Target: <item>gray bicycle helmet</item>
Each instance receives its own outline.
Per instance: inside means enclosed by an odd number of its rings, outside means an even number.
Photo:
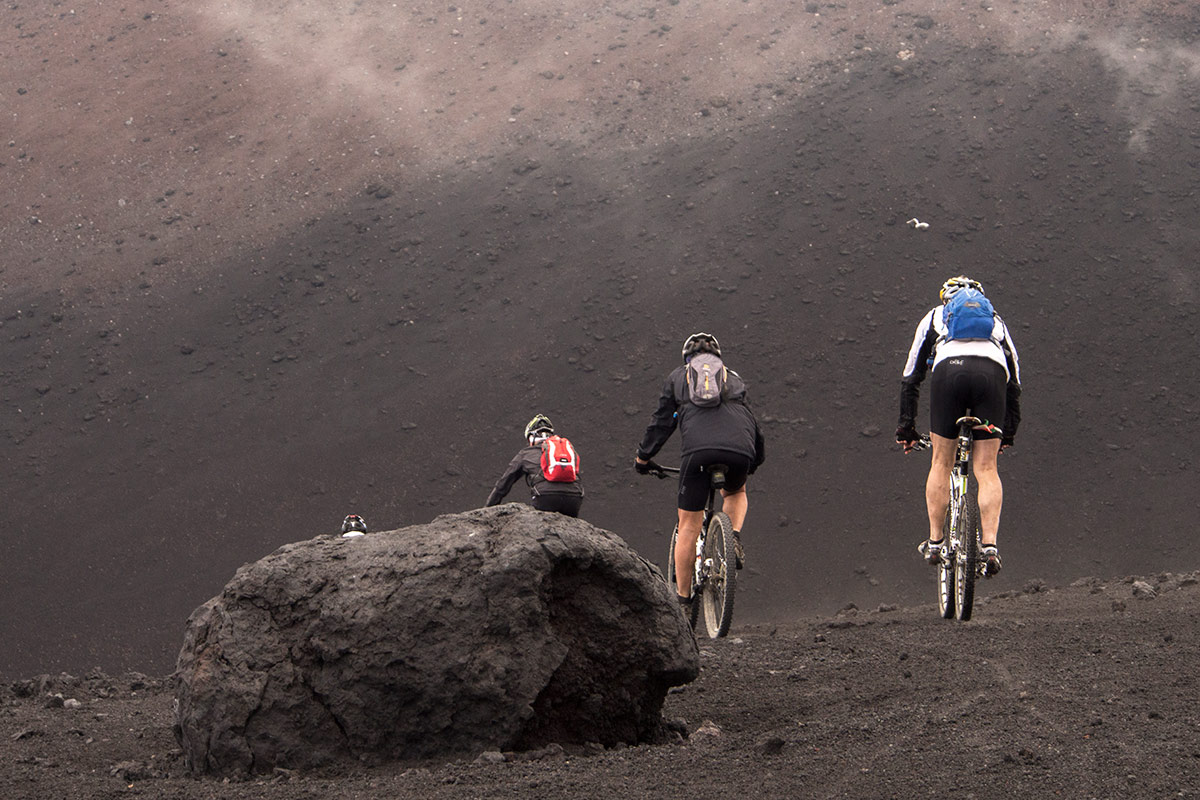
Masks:
[[[367,527],[363,518],[356,514],[351,514],[345,517],[342,528],[342,534],[365,534],[367,531]]]
[[[687,362],[690,357],[700,352],[708,352],[720,356],[721,352],[719,343],[715,336],[711,334],[703,332],[699,332],[693,334],[686,339],[682,348],[682,357],[685,363]]]

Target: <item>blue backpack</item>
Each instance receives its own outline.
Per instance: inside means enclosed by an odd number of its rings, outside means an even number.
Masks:
[[[995,322],[995,313],[991,302],[978,290],[971,288],[963,288],[954,294],[943,308],[943,319],[946,329],[945,340],[971,339],[992,339]]]

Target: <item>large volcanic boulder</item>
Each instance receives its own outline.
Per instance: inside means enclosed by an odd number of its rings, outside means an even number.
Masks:
[[[286,546],[239,571],[221,593],[191,614],[177,666],[177,733],[191,771],[231,776],[267,772],[275,767],[310,768],[338,761],[409,761],[498,750],[530,749],[552,743],[633,743],[653,741],[662,734],[661,707],[669,687],[693,680],[699,673],[697,646],[671,592],[655,569],[616,535],[575,519],[511,504],[438,518],[429,524],[353,538],[319,538]]]

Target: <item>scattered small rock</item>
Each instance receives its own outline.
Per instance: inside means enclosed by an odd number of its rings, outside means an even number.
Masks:
[[[506,759],[502,752],[498,751],[485,751],[478,756],[473,763],[478,764],[493,764],[504,763]]]
[[[1146,600],[1154,599],[1157,595],[1157,591],[1147,581],[1137,580],[1132,585],[1132,593],[1135,598]]]
[[[134,761],[125,761],[115,764],[110,770],[110,775],[119,778],[127,784],[136,781],[163,777],[163,773],[144,762]]]
[[[762,755],[776,755],[782,752],[786,742],[782,737],[772,735],[759,740],[756,745],[756,750]]]

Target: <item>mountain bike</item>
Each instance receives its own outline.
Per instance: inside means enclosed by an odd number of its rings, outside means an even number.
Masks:
[[[717,498],[720,490],[724,488],[727,466],[714,464],[703,468],[710,474],[710,484],[700,533],[696,545],[692,586],[691,627],[696,628],[702,606],[704,613],[705,629],[710,638],[726,637],[731,625],[736,584],[736,559],[732,524],[727,514],[717,508]],[[665,574],[668,585],[676,592],[675,548],[678,534],[677,524],[671,536]],[[678,475],[680,469],[661,466],[650,460],[648,473],[661,479],[671,475]]]
[[[976,579],[984,573],[985,565],[981,555],[981,526],[976,489],[971,484],[970,461],[975,430],[996,431],[996,426],[970,415],[969,409],[968,415],[957,419],[958,430],[955,460],[951,470],[949,502],[943,527],[943,542],[942,559],[937,569],[939,610],[943,618],[968,621],[972,614]],[[923,435],[914,449],[925,449],[931,446],[929,436]]]

